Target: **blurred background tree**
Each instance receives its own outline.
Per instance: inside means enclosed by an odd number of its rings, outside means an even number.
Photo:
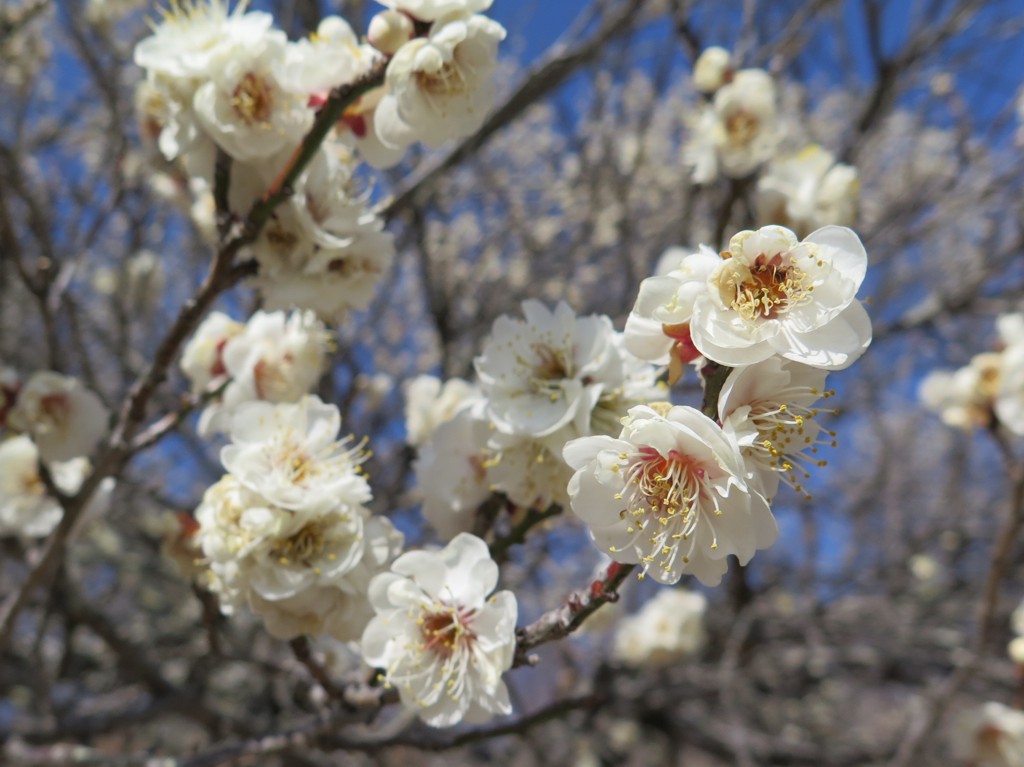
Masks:
[[[210,596],[186,578],[172,556],[180,522],[221,474],[216,445],[196,436],[193,417],[124,467],[108,515],[87,527],[44,580],[25,585],[44,544],[2,539],[0,594],[17,606],[0,660],[0,737],[9,764],[323,765],[403,763],[779,765],[924,767],[951,764],[958,721],[985,701],[1024,705],[1024,672],[1007,657],[1010,612],[1024,596],[1024,550],[1019,539],[1024,491],[1024,449],[996,431],[954,432],[920,406],[917,389],[924,372],[959,365],[995,344],[994,317],[1024,308],[1024,199],[1018,93],[1024,68],[1024,7],[1014,0],[724,0],[576,0],[553,3],[497,1],[490,13],[508,28],[496,109],[478,133],[439,151],[415,150],[397,167],[360,180],[397,237],[399,255],[368,310],[337,326],[334,359],[318,393],[341,408],[346,430],[369,439],[375,512],[389,514],[412,544],[434,540],[418,513],[403,425],[403,383],[419,373],[466,377],[493,320],[530,297],[612,315],[620,328],[643,280],[669,246],[723,248],[733,232],[762,224],[751,178],[694,183],[683,155],[701,99],[689,80],[693,61],[710,44],[729,48],[740,66],[767,68],[777,80],[788,152],[815,142],[858,170],[861,189],[855,225],[872,259],[866,284],[875,335],[869,354],[835,381],[839,443],[810,481],[813,501],[783,491],[773,505],[783,533],[776,546],[708,592],[704,650],[666,665],[632,664],[613,652],[615,624],[655,593],[655,584],[630,582],[600,627],[541,649],[538,667],[508,674],[517,714],[475,730],[429,731],[396,714],[353,714],[309,674],[319,668],[338,683],[354,672],[344,647],[315,644],[314,659],[270,637],[252,617],[222,618]],[[25,373],[44,368],[75,374],[116,411],[212,258],[213,211],[191,197],[182,177],[141,140],[132,100],[142,75],[131,54],[153,9],[132,0],[7,0],[0,13],[0,363]],[[509,552],[502,583],[520,598],[521,621],[528,621],[588,583],[600,557],[568,513]],[[312,31],[324,14],[341,13],[362,31],[374,3],[284,0],[262,5],[293,38]],[[178,411],[188,387],[175,366],[149,403],[151,417]],[[257,306],[252,292],[240,287],[219,306],[239,317]],[[677,390],[681,400],[698,392],[692,376]]]

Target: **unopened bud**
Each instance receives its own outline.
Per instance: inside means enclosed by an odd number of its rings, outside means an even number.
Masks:
[[[391,56],[395,54],[399,48],[415,36],[415,31],[412,19],[406,15],[394,10],[386,10],[375,15],[370,22],[367,34],[367,39],[372,46],[385,55]]]
[[[694,86],[698,92],[710,94],[716,91],[731,78],[732,70],[731,54],[726,49],[715,46],[704,50],[694,63],[693,76]]]
[[[1017,637],[1009,643],[1008,650],[1008,654],[1011,660],[1018,666],[1024,666],[1024,637]]]

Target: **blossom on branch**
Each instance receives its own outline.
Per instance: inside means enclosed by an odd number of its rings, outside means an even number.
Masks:
[[[811,465],[824,466],[826,462],[816,457],[820,445],[835,445],[835,433],[825,429],[815,420],[821,411],[815,406],[819,400],[833,396],[834,392],[825,389],[826,372],[809,366],[772,356],[765,361],[733,370],[727,378],[719,395],[718,406],[719,419],[727,433],[735,437],[748,466],[766,498],[774,497],[781,479],[799,492],[806,493],[803,483],[809,478]]]
[[[452,378],[443,382],[435,376],[421,375],[410,380],[406,386],[406,442],[411,445],[420,446],[427,442],[432,434],[441,424],[452,419],[457,411],[471,400],[479,399],[480,394],[476,386],[460,378]]]
[[[691,124],[691,136],[683,150],[685,162],[693,167],[693,180],[697,183],[707,183],[719,177],[740,178],[747,176],[772,157],[782,137],[777,113],[775,84],[768,72],[758,69],[745,69],[735,73],[730,81],[718,88],[710,104],[702,108]]]
[[[657,409],[640,405],[631,409],[618,438],[602,436],[583,437],[569,442],[563,450],[564,459],[575,471],[568,488],[574,513],[586,523],[597,546],[619,563],[641,563],[644,572],[663,584],[676,583],[684,573],[692,573],[705,585],[717,585],[727,569],[726,556],[733,554],[745,565],[757,550],[769,547],[777,537],[777,527],[766,500],[747,479],[747,470],[738,446],[710,419],[691,407],[665,405]]]
[[[18,391],[13,405],[7,413],[7,427],[31,436],[45,462],[58,462],[89,455],[106,433],[109,413],[99,397],[75,378],[48,371],[40,371],[33,374]]]
[[[696,348],[709,359],[727,366],[750,365],[776,355],[828,371],[847,368],[860,357],[871,341],[871,322],[856,295],[866,273],[867,255],[857,235],[847,228],[832,226],[821,228],[800,242],[791,230],[778,226],[767,226],[755,231],[749,229],[733,236],[718,268],[708,277],[708,290],[695,298],[690,334]]]
[[[482,124],[493,102],[494,90],[491,79],[497,60],[497,46],[507,33],[500,24],[484,16],[454,12],[436,19],[426,37],[415,38],[401,47],[388,64],[386,75],[387,91],[376,108],[375,121],[377,134],[386,145],[402,147],[420,141],[435,149],[449,140],[471,134]]]
[[[503,316],[495,321],[492,332],[475,364],[482,391],[487,400],[487,413],[500,432],[548,440],[552,450],[559,450],[567,439],[593,433],[609,433],[616,430],[618,420],[631,405],[647,401],[658,394],[654,367],[638,360],[623,347],[622,336],[614,331],[610,318],[599,315],[577,317],[567,303],[561,302],[552,312],[538,301],[528,300],[522,304],[524,320]]]
[[[21,435],[0,441],[0,535],[16,535],[35,538],[47,536],[56,526],[64,514],[60,502],[49,494],[39,473],[39,451],[29,436]],[[62,493],[71,494],[77,491],[89,470],[88,461],[82,457],[67,462],[51,464],[49,468],[55,485]]]
[[[487,545],[480,538],[464,533],[455,537],[445,548],[437,552],[419,551],[405,553],[393,562],[390,573],[379,574],[370,584],[370,602],[377,613],[361,636],[364,661],[384,670],[384,682],[398,690],[402,703],[433,727],[453,726],[461,721],[477,723],[489,720],[493,715],[511,713],[511,705],[502,674],[511,667],[515,650],[516,599],[510,590],[491,594],[498,582],[498,566],[490,557]]]
[[[641,283],[638,297],[624,327],[624,342],[626,349],[639,358],[661,365],[669,364],[669,384],[675,383],[682,374],[684,365],[701,357],[693,343],[690,334],[690,323],[696,298],[707,291],[707,280],[720,264],[720,257],[705,245],[696,252],[687,254],[680,249],[671,249],[682,254],[666,273],[647,278]]]
[[[354,161],[347,149],[338,154],[323,147],[297,182],[294,194],[276,209],[252,249],[260,270],[252,282],[262,294],[268,309],[296,308],[313,311],[325,322],[337,322],[353,310],[365,309],[373,299],[376,286],[389,269],[395,252],[392,234],[383,230],[383,222],[366,208],[366,201],[356,193],[354,178]],[[254,179],[243,187],[249,198],[232,204],[241,210],[273,180],[274,173],[252,169]]]
[[[766,224],[777,224],[789,227],[800,237],[826,225],[849,226],[855,224],[860,186],[858,172],[853,166],[837,162],[832,154],[818,145],[810,145],[796,154],[774,158],[758,181],[755,202],[758,220]]]
[[[919,396],[926,407],[937,413],[947,425],[967,431],[980,427],[987,428],[998,422],[1013,434],[1024,435],[1024,313],[1001,315],[996,321],[1000,350],[980,353],[974,356],[967,365],[954,371],[932,371],[922,379],[919,389]]]

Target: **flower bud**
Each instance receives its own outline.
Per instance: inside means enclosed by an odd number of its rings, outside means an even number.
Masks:
[[[371,45],[383,54],[390,56],[395,54],[399,48],[415,36],[414,24],[410,17],[400,12],[392,10],[387,10],[375,15],[368,26],[367,38]]]
[[[1018,636],[1011,641],[1008,646],[1008,654],[1011,660],[1018,666],[1024,666],[1024,637]]]
[[[704,50],[694,63],[693,76],[694,85],[697,91],[709,94],[714,92],[730,79],[732,70],[731,55],[726,49],[716,46]]]

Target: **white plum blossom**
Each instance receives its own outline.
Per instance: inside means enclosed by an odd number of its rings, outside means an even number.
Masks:
[[[718,402],[719,419],[727,433],[735,437],[743,455],[766,498],[774,497],[781,479],[799,492],[806,492],[802,483],[809,478],[810,465],[824,466],[826,462],[816,457],[820,445],[835,445],[835,433],[825,429],[815,420],[820,411],[815,403],[833,396],[834,392],[825,389],[826,371],[776,357],[772,357],[764,361],[732,370],[720,391]]]
[[[0,536],[9,535],[37,538],[49,535],[64,516],[60,502],[49,493],[39,471],[40,452],[29,436],[19,435],[0,441]],[[48,462],[47,467],[57,489],[67,495],[75,495],[91,469],[88,460],[82,457],[62,462]],[[94,492],[75,524],[72,536],[88,522],[105,513],[116,481],[108,477],[103,480]]]
[[[639,358],[660,365],[669,364],[669,383],[673,384],[681,376],[684,365],[700,357],[690,338],[690,324],[694,303],[699,295],[707,292],[707,279],[721,264],[720,256],[705,245],[696,252],[688,253],[678,248],[669,249],[661,260],[668,269],[663,273],[647,278],[641,283],[637,300],[626,322],[623,335],[626,349]]]
[[[644,572],[662,583],[676,583],[684,573],[691,573],[706,585],[717,585],[727,569],[726,556],[735,555],[741,564],[746,564],[757,550],[769,547],[777,538],[777,527],[766,500],[746,479],[747,470],[738,446],[712,420],[693,408],[663,404],[657,409],[641,405],[631,409],[618,438],[603,436],[584,437],[568,442],[563,451],[564,458],[575,471],[568,488],[574,513],[586,523],[598,548],[608,553],[617,562],[641,565]]]
[[[818,145],[811,145],[796,154],[774,158],[758,181],[755,202],[758,219],[765,224],[780,224],[793,230],[799,235],[805,235],[823,226],[830,225],[850,226],[856,219],[860,185],[857,169],[850,165],[837,162],[832,154]]]
[[[354,148],[365,162],[376,168],[389,168],[401,161],[405,154],[406,146],[392,146],[385,143],[378,133],[376,117],[376,108],[386,93],[386,87],[379,87],[364,95],[346,109],[344,114],[335,127],[335,132],[339,140],[344,144]]]
[[[321,148],[297,183],[294,195],[277,208],[252,249],[260,268],[253,282],[263,295],[267,309],[308,308],[326,322],[341,320],[351,310],[365,309],[373,298],[374,288],[390,267],[395,252],[392,235],[384,230],[382,221],[366,208],[366,201],[354,194],[354,161]],[[265,177],[248,187],[262,190],[271,179]]]
[[[49,494],[39,473],[39,451],[29,436],[21,435],[0,441],[0,535],[16,535],[28,537],[45,537],[56,527],[63,515],[63,510],[58,500]],[[70,461],[51,464],[49,470],[58,489],[67,494],[73,494],[78,490],[89,469],[88,461],[82,457]]]
[[[294,94],[318,95],[325,99],[331,89],[341,84],[353,81],[369,68],[375,57],[373,49],[359,42],[358,36],[346,20],[335,15],[322,18],[315,33],[306,38],[288,44],[281,60],[275,69],[275,77],[285,90]]]
[[[845,227],[830,226],[819,229],[800,242],[791,230],[778,226],[767,226],[755,231],[749,229],[733,236],[718,268],[708,277],[708,290],[695,298],[691,323],[691,338],[697,350],[709,359],[727,366],[750,365],[775,355],[827,370],[844,369],[857,360],[871,342],[871,322],[856,295],[866,273],[867,255],[857,235]]]
[[[226,428],[232,414],[244,403],[258,400],[273,403],[296,401],[315,388],[323,372],[331,339],[325,328],[312,312],[294,312],[286,316],[284,312],[260,312],[253,315],[240,333],[230,339],[223,348],[222,360],[225,373],[231,380],[218,400],[207,407],[200,421],[199,430],[203,435]]]
[[[618,624],[614,639],[613,656],[630,666],[652,665],[663,666],[694,655],[700,651],[706,640],[704,620],[707,604],[706,598],[699,593],[676,588],[661,590],[636,613],[621,620]]]
[[[934,371],[925,376],[919,388],[919,396],[926,407],[937,413],[947,425],[967,431],[979,427],[988,428],[995,420],[1013,434],[1024,435],[1024,314],[1016,313],[999,316],[996,321],[1000,350],[981,353],[973,357],[967,365],[952,372]]]
[[[224,60],[231,57],[236,49],[265,35],[272,28],[273,20],[271,14],[260,12],[246,12],[247,2],[237,3],[233,11],[228,12],[228,3],[223,0],[186,0],[173,6],[153,30],[153,34],[139,42],[135,47],[134,60],[137,65],[161,77],[185,84],[205,79]]]
[[[774,155],[782,136],[777,113],[775,84],[768,72],[758,69],[745,69],[735,73],[730,81],[718,88],[710,104],[702,108],[690,126],[691,135],[684,149],[684,159],[693,169],[693,181],[706,184],[720,176],[739,178],[749,175]]]
[[[227,373],[223,357],[224,348],[229,341],[243,332],[246,326],[221,312],[212,312],[200,325],[184,348],[180,364],[183,373],[189,381],[194,394],[202,393],[213,382],[223,378]]]
[[[969,364],[952,372],[944,371],[932,371],[923,378],[919,387],[919,395],[925,407],[939,414],[943,422],[952,427],[968,431],[978,427],[987,427],[992,421],[995,398],[999,391],[1002,374],[1003,354],[996,352],[985,352],[972,358]]]
[[[480,538],[464,533],[457,536],[440,552],[416,551],[401,555],[392,565],[391,572],[379,575],[370,582],[369,598],[376,613],[362,636],[362,654],[368,664],[384,669],[384,681],[398,690],[403,705],[415,712],[430,726],[441,727],[486,721],[494,715],[511,713],[511,706],[502,674],[513,665],[517,603],[511,591],[492,593],[498,581],[498,566],[490,557],[487,545]]]
[[[500,432],[549,439],[551,449],[557,451],[567,439],[596,432],[607,433],[616,429],[618,420],[632,404],[646,401],[657,394],[654,368],[638,360],[623,347],[621,335],[614,331],[609,317],[597,315],[577,317],[567,303],[561,302],[552,312],[538,301],[528,300],[522,304],[524,320],[503,316],[495,321],[492,332],[475,364],[481,389],[487,400],[487,414]]]
[[[233,415],[230,426],[231,443],[222,449],[220,457],[225,468],[244,486],[269,504],[289,512],[323,513],[340,505],[359,506],[369,501],[372,494],[359,466],[365,457],[358,446],[354,448],[345,440],[337,440],[342,421],[337,406],[324,403],[313,394],[293,403],[272,404],[267,402],[246,403]]]
[[[429,375],[420,375],[409,381],[405,388],[406,398],[406,443],[415,446],[423,445],[439,425],[451,419],[460,408],[467,403],[480,397],[480,393],[476,386],[460,378],[452,378],[442,382],[439,378]]]
[[[433,430],[413,465],[419,489],[423,499],[422,510],[424,516],[442,538],[448,540],[461,532],[472,530],[476,508],[492,493],[492,485],[486,466],[489,454],[486,447],[491,434],[491,427],[478,408],[466,407]]]
[[[700,93],[711,94],[716,91],[731,79],[733,72],[731,52],[721,47],[713,46],[704,50],[698,57],[694,63],[692,78],[695,89]]]
[[[484,16],[453,12],[434,21],[427,37],[416,38],[401,47],[389,62],[386,73],[386,91],[375,111],[376,134],[388,145],[401,148],[419,140],[434,149],[449,140],[471,134],[482,124],[493,102],[494,88],[491,78],[496,65],[498,44],[507,34],[500,24]],[[420,3],[425,8],[434,3]]]
[[[99,397],[75,378],[48,371],[40,371],[32,375],[19,390],[14,403],[7,415],[7,424],[11,429],[30,435],[38,448],[44,461],[49,462],[65,461],[90,454],[107,430],[108,412]]]
[[[1024,762],[1024,711],[1014,709],[997,702],[988,702],[962,715],[954,732],[954,751],[957,758],[968,760],[973,767],[1020,767]]]
[[[457,14],[470,15],[480,13],[489,9],[494,0],[377,0],[380,4],[408,15],[420,21],[431,22],[450,14]]]
[[[549,441],[516,435],[510,435],[495,431],[487,443],[487,459],[484,464],[491,487],[504,493],[513,504],[523,508],[545,509],[553,504],[566,506],[569,501],[566,488],[572,472],[558,452],[552,452]]]
[[[226,152],[235,159],[244,162],[263,160],[297,145],[312,123],[314,114],[308,105],[308,93],[289,91],[281,80],[280,69],[284,64],[288,42],[283,32],[272,30],[250,40],[235,50],[232,56],[207,73],[208,79],[197,90],[193,98],[195,113],[204,130]]]
[[[144,127],[143,134],[157,139],[161,151],[168,160],[188,155],[208,139],[194,107],[197,92],[204,86],[213,86],[212,78],[234,68],[246,55],[245,51],[260,51],[268,38],[278,46],[284,43],[283,33],[271,30],[273,19],[268,13],[245,12],[247,3],[238,3],[230,14],[227,3],[221,0],[187,1],[174,6],[154,29],[154,33],[137,44],[134,53],[135,63],[147,72],[147,78],[139,87],[136,97],[136,107]],[[238,105],[245,111],[250,111],[255,102],[246,93],[257,89],[241,84]]]

